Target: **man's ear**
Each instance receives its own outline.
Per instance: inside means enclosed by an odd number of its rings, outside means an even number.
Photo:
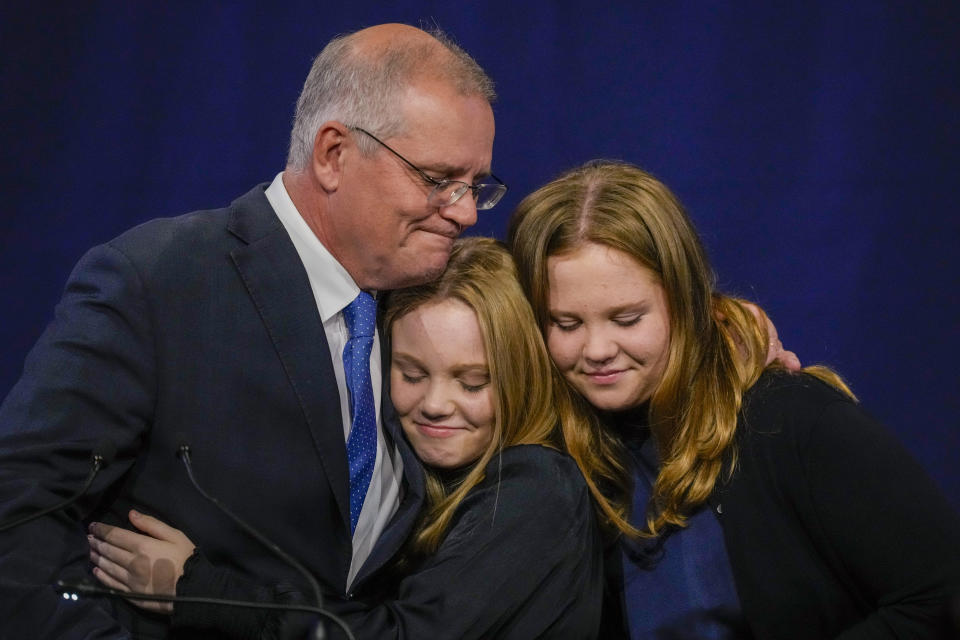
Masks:
[[[328,121],[321,125],[316,134],[314,141],[312,160],[312,170],[317,183],[328,193],[336,191],[340,184],[344,163],[343,153],[345,144],[349,146],[348,131],[343,124],[335,121]]]

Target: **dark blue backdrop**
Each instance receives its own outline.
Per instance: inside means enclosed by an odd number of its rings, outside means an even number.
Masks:
[[[622,158],[647,167],[675,189],[700,225],[724,288],[760,302],[773,316],[785,341],[808,363],[827,362],[847,376],[868,409],[892,427],[960,507],[958,292],[960,225],[955,191],[960,165],[960,4],[911,2],[701,2],[645,3],[487,2],[482,8],[443,2],[399,2],[390,10],[374,2],[327,3],[302,1],[279,3],[5,3],[0,14],[0,110],[4,204],[0,217],[0,397],[19,376],[24,356],[48,321],[72,265],[85,249],[149,218],[223,204],[282,169],[292,108],[312,58],[332,35],[379,22],[437,23],[452,33],[496,79],[499,92],[494,169],[512,187],[503,203],[479,222],[477,232],[502,236],[507,215],[521,197],[564,169],[593,157]]]

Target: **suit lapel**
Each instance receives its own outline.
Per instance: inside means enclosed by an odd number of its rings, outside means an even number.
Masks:
[[[231,252],[231,257],[265,325],[303,412],[330,486],[334,493],[344,528],[349,532],[349,476],[340,410],[340,400],[327,341],[306,272],[293,244],[263,193],[267,185],[263,183],[235,202],[228,230],[246,244]],[[390,399],[390,343],[381,334],[381,351],[383,378],[381,416],[385,434],[397,448],[404,465],[404,493],[400,505],[358,575],[354,584],[358,587],[397,552],[410,534],[424,502],[425,486],[422,466],[404,437]]]
[[[340,401],[328,345],[307,275],[292,242],[267,201],[261,186],[234,202],[233,216],[228,229],[248,244],[231,251],[231,257],[264,323],[302,410],[343,521],[349,533],[349,497],[347,459],[340,415]]]

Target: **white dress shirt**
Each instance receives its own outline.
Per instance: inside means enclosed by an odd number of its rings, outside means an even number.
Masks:
[[[349,274],[322,244],[299,213],[286,190],[280,172],[264,193],[291,239],[306,270],[329,346],[339,394],[344,438],[346,443],[351,427],[349,401],[342,355],[349,336],[342,311],[359,294],[360,289]],[[401,458],[395,446],[387,447],[383,432],[381,412],[382,370],[378,333],[374,338],[370,364],[371,379],[377,418],[377,449],[373,474],[352,540],[353,548],[351,566],[344,589],[348,589],[392,516],[398,508],[403,467]]]

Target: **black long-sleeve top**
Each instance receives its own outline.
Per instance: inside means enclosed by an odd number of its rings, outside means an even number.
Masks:
[[[329,601],[325,605],[347,622],[357,638],[438,639],[495,638],[525,640],[536,638],[595,638],[599,624],[603,584],[602,544],[591,498],[576,463],[565,454],[539,445],[509,447],[487,466],[485,480],[470,492],[458,509],[440,548],[400,582],[392,596],[386,599],[359,597],[351,601]],[[280,617],[274,614],[196,605],[177,605],[172,626],[181,633],[223,633],[226,637],[267,638],[280,634]],[[178,585],[178,595],[216,595],[235,598],[302,600],[278,587],[258,587],[243,583],[223,570],[193,558]]]
[[[782,640],[820,638],[859,640],[944,637],[945,604],[960,588],[960,518],[920,466],[885,428],[848,397],[809,375],[768,370],[745,396],[738,424],[738,459],[733,475],[714,492],[709,504],[720,523],[745,621],[753,638]],[[614,629],[622,623],[620,607],[644,607],[645,602],[623,602],[622,593],[604,619],[605,628]],[[610,562],[612,591],[617,589],[616,560]]]

